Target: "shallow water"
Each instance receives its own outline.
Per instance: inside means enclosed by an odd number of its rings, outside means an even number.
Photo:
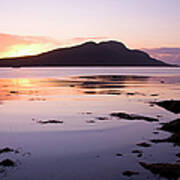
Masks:
[[[122,176],[123,170],[137,170],[141,174],[132,178],[135,179],[145,179],[149,177],[152,179],[158,179],[154,175],[143,169],[138,164],[139,161],[156,162],[174,162],[177,158],[173,155],[179,151],[178,147],[173,148],[171,144],[166,143],[155,145],[148,149],[139,148],[135,145],[139,142],[146,142],[155,137],[165,137],[169,134],[161,131],[159,135],[152,134],[159,126],[159,122],[152,123],[144,121],[136,121],[118,120],[109,116],[113,112],[122,112],[131,113],[158,118],[162,122],[166,122],[174,119],[180,116],[157,106],[151,106],[150,102],[171,99],[180,99],[180,68],[140,68],[136,67],[116,68],[96,68],[91,68],[0,68],[0,144],[2,148],[7,146],[21,149],[21,153],[17,155],[9,154],[5,154],[0,158],[10,157],[21,162],[16,168],[8,169],[6,175],[2,174],[2,177],[9,179],[94,179],[117,179],[126,178]],[[139,158],[135,155],[131,153],[132,149],[143,149],[144,153],[143,157]],[[57,124],[40,124],[39,121],[47,121],[52,120],[63,121],[63,123]],[[123,153],[123,157],[115,157],[118,152]],[[108,120],[98,120],[98,117],[106,117]],[[22,155],[28,151],[32,155],[24,156]]]

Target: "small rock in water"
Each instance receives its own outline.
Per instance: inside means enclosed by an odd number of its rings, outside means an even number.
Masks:
[[[4,153],[13,152],[14,152],[14,150],[10,148],[6,147],[7,148],[0,149],[0,154]]]
[[[116,156],[124,156],[120,153],[117,153]]]
[[[142,151],[138,150],[133,150],[132,153],[137,154],[137,157],[142,157],[143,153]]]
[[[63,124],[65,122],[57,120],[51,120],[43,121],[39,120],[41,121],[37,121],[38,123],[43,124]]]
[[[108,117],[97,117],[98,120],[103,120],[101,121],[105,120],[108,120]]]
[[[137,144],[137,146],[146,147],[151,147],[151,144],[149,144],[145,142]]]
[[[158,134],[160,133],[156,131],[154,132],[152,133],[154,134]]]
[[[129,177],[134,175],[138,175],[139,173],[139,172],[127,170],[128,171],[124,171],[123,174],[124,176],[128,176]]]
[[[19,92],[17,91],[10,91],[11,94],[17,94]]]
[[[95,121],[93,120],[88,120],[85,122],[90,123],[95,123]]]
[[[157,94],[151,94],[151,96],[160,96]]]
[[[136,94],[134,93],[127,93],[128,96],[132,96]]]
[[[15,162],[9,159],[6,159],[2,161],[1,160],[0,165],[3,166],[7,167],[12,166],[12,167],[15,166]]]
[[[143,152],[140,150],[133,150],[132,153],[139,154]]]

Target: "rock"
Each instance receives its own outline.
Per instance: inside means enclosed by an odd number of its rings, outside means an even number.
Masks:
[[[124,156],[120,153],[117,153],[116,156]]]
[[[138,175],[139,173],[139,172],[127,170],[128,171],[124,171],[123,174],[124,176],[128,176],[129,177],[134,175]]]
[[[87,116],[88,115],[92,114],[92,112],[86,112]]]
[[[95,123],[95,121],[93,120],[88,120],[85,122],[90,123]]]
[[[103,120],[101,121],[105,120],[108,120],[108,117],[97,117],[98,120]]]
[[[111,116],[116,117],[120,119],[135,120],[145,120],[151,122],[155,122],[160,121],[158,119],[150,117],[143,116],[134,114],[129,114],[122,112],[119,112],[115,113],[111,113]]]
[[[142,157],[143,153],[142,151],[138,150],[133,150],[132,152],[133,154],[137,154],[137,157]]]
[[[180,119],[177,119],[168,123],[162,124],[162,127],[159,129],[173,133],[170,137],[163,139],[152,139],[151,142],[156,143],[168,142],[173,143],[176,145],[180,146]]]
[[[143,152],[140,150],[133,150],[132,153],[138,154],[142,154]]]
[[[96,91],[85,91],[86,94],[96,94]]]
[[[17,94],[19,92],[17,91],[10,91],[11,94]]]
[[[144,162],[140,162],[140,165],[146,169],[151,171],[153,174],[157,174],[161,176],[162,177],[164,177],[170,179],[178,179],[180,176],[180,165],[178,164],[162,163],[149,164]]]
[[[149,144],[145,142],[137,144],[137,146],[146,147],[151,147],[151,144]]]
[[[156,131],[154,132],[152,133],[154,134],[158,134],[160,133]]]
[[[127,93],[128,96],[132,96],[136,94],[134,93]]]
[[[175,144],[176,145],[180,146],[180,132],[176,133],[173,134],[173,135],[168,138],[167,137],[167,142],[171,142]]]
[[[151,94],[151,96],[155,97],[156,96],[160,96],[157,94]]]
[[[0,165],[3,166],[7,167],[12,166],[12,167],[16,165],[15,162],[9,159],[6,159],[2,161],[1,160]]]
[[[143,154],[141,153],[137,155],[138,159],[140,156],[141,158]]]
[[[37,121],[38,123],[43,124],[63,124],[64,122],[63,121],[55,120],[49,120],[45,121],[39,120],[41,121]]]
[[[176,132],[180,132],[180,119],[175,119],[177,120],[174,120],[168,123],[166,123],[161,127],[161,131],[162,130],[175,133]]]
[[[159,105],[157,106],[163,107],[163,108],[176,114],[179,113],[180,113],[180,100],[170,100],[168,101],[169,100],[165,101],[156,102],[153,104]]]
[[[177,153],[176,156],[180,158],[180,153]]]
[[[14,150],[10,148],[6,147],[7,148],[0,149],[0,154],[4,153],[13,152],[14,152]]]

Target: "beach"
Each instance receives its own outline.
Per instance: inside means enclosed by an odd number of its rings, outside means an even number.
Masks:
[[[151,163],[179,163],[176,154],[180,152],[180,147],[168,142],[158,143],[153,143],[151,139],[162,139],[168,137],[170,133],[159,129],[163,123],[172,121],[180,117],[179,113],[175,113],[164,108],[156,104],[156,102],[176,100],[180,100],[180,68],[133,67],[88,67],[66,68],[1,68],[0,75],[0,149],[7,147],[14,149],[10,152],[4,152],[0,154],[0,160],[9,159],[13,161],[15,165],[11,167],[1,166],[0,173],[0,177],[7,180],[26,179],[36,180],[61,179],[65,180],[84,179],[100,179],[104,180],[129,179],[141,180],[148,179],[159,179],[159,176],[142,167],[140,162]],[[126,171],[135,172],[130,176],[126,175]],[[165,176],[160,179],[167,179]]]

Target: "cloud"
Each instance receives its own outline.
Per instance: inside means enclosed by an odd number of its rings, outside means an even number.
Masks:
[[[8,34],[4,34],[0,33],[0,57],[20,56],[24,54],[25,55],[36,54],[41,53],[41,52],[50,50],[57,47],[61,45],[61,43],[53,39],[48,37],[38,36],[21,36]]]
[[[180,48],[174,48],[162,47],[164,48],[160,48],[146,49],[141,49],[144,51],[151,55],[151,56],[155,58],[166,62],[172,64],[176,64],[180,65]]]

